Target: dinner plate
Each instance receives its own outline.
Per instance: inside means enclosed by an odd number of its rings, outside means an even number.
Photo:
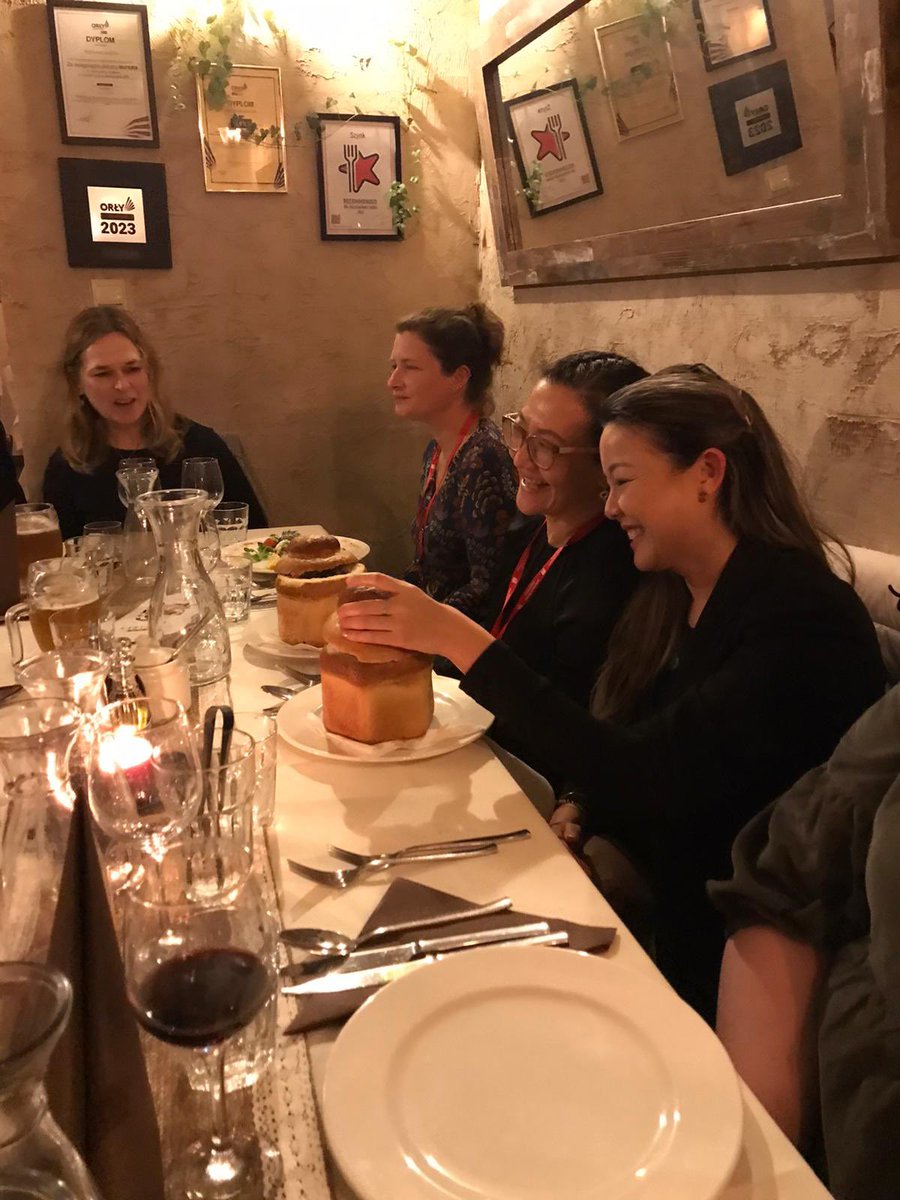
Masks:
[[[492,724],[493,716],[464,693],[456,680],[434,675],[433,680],[435,707],[433,720],[428,731],[420,738],[382,743],[371,746],[326,732],[322,720],[322,690],[320,685],[304,690],[281,707],[278,718],[279,733],[293,746],[315,756],[345,762],[389,763],[413,761],[440,756],[475,741]]]
[[[361,1200],[692,1200],[712,1200],[731,1176],[742,1144],[742,1105],[737,1078],[726,1054],[710,1028],[661,982],[609,961],[565,950],[535,947],[498,947],[456,953],[393,982],[368,1001],[348,1022],[331,1052],[324,1085],[323,1114],[326,1136],[340,1168]]]
[[[246,636],[246,644],[252,647],[261,655],[272,660],[293,660],[307,664],[319,665],[320,648],[305,644],[292,645],[283,641],[278,635],[278,619],[275,604],[254,616]]]
[[[349,537],[339,536],[338,539],[343,549],[361,561],[370,553],[370,546],[362,540]],[[249,540],[226,547],[223,553],[226,558],[241,561],[246,561],[244,553],[245,548],[254,549],[258,546],[261,539],[257,537]],[[262,562],[252,562],[254,576],[270,578],[275,574],[275,567],[270,560]]]

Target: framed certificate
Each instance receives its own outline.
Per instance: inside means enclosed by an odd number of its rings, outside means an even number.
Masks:
[[[676,78],[674,73],[664,20],[639,15],[595,28],[595,36],[618,139],[622,140],[650,132],[683,119]]]
[[[320,208],[320,232],[322,240],[398,240],[403,236],[395,224],[390,202],[390,184],[401,180],[400,123],[398,116],[353,116],[330,113],[319,113],[317,158]]]
[[[159,147],[159,138],[150,52],[147,13],[145,5],[63,0],[47,0],[47,14],[62,141],[67,144]]]
[[[280,68],[236,64],[230,73],[225,103],[219,109],[210,107],[202,79],[197,78],[197,95],[205,184],[207,192],[287,193],[283,104]]]
[[[762,53],[777,47],[767,0],[692,0],[707,72],[756,54]]]
[[[76,267],[169,269],[172,265],[165,168],[162,163],[61,158],[58,162],[69,266]]]
[[[708,91],[726,175],[734,175],[797,150],[803,145],[787,62],[781,61],[711,86]]]
[[[581,104],[577,83],[569,79],[504,103],[513,138],[513,146],[531,216],[538,216],[602,193],[602,186],[588,129]]]

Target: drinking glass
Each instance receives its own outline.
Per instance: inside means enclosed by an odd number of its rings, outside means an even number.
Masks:
[[[20,585],[20,593],[24,594],[28,571],[31,564],[39,560],[62,557],[63,547],[58,518],[53,505],[46,503],[24,503],[15,506],[18,574]]]
[[[218,529],[221,545],[225,547],[244,541],[249,523],[249,504],[245,502],[229,501],[222,501],[212,512],[212,517]]]
[[[261,828],[270,825],[274,819],[278,737],[276,719],[273,715],[260,712],[236,712],[235,717],[236,728],[251,736],[254,742],[256,777],[253,799],[254,820]]]
[[[186,710],[190,708],[192,699],[189,673],[182,662],[178,650],[153,643],[148,637],[138,637],[134,644],[133,655],[135,678],[138,690],[151,699],[167,697],[180,703]]]
[[[179,872],[175,847],[158,878],[148,878],[130,893],[125,918],[125,970],[128,999],[137,1019],[149,1034],[169,1044],[198,1050],[207,1066],[212,1107],[212,1131],[199,1137],[167,1171],[172,1194],[192,1200],[237,1200],[256,1194],[262,1185],[262,1154],[257,1140],[235,1131],[229,1123],[226,1103],[225,1046],[235,1033],[245,1028],[269,1001],[275,988],[273,923],[264,907],[256,881],[251,875],[226,896],[214,892],[209,899],[187,898],[197,864],[190,858]]]
[[[129,581],[146,586],[155,579],[157,568],[156,548],[149,522],[138,503],[138,497],[150,492],[157,485],[159,474],[158,466],[153,458],[128,458],[122,460],[116,473],[119,498],[127,510],[124,520],[121,544],[121,556]]]
[[[101,608],[100,587],[95,573],[82,562],[68,558],[52,558],[33,562],[29,567],[25,587],[26,601],[12,607],[6,612],[6,623],[13,662],[19,661],[24,656],[20,622],[26,618],[30,619],[32,633],[40,649],[48,651],[55,648],[49,620],[55,614],[59,636],[65,641],[77,642],[85,637],[89,624],[99,620]]]
[[[122,523],[115,521],[99,521],[86,523],[83,530],[83,542],[88,559],[100,562],[110,562],[114,568],[121,564]]]
[[[253,859],[253,802],[256,783],[256,765],[255,744],[252,736],[236,728],[232,734],[227,760],[221,761],[215,758],[211,766],[201,771],[202,801],[184,840],[194,842],[212,855],[220,843],[229,847],[229,869],[217,866],[210,859],[210,869],[193,884],[194,888],[213,887],[226,893],[250,873]]]
[[[252,564],[248,562],[221,562],[211,571],[211,577],[221,600],[227,623],[238,624],[247,620],[250,614],[252,590]]]
[[[206,491],[210,506],[214,508],[222,501],[224,494],[224,483],[220,467],[217,459],[213,457],[191,457],[183,460],[181,484],[182,488],[196,488]]]
[[[159,864],[169,843],[185,831],[198,812],[202,796],[200,761],[192,726],[182,706],[168,698],[138,698],[119,700],[101,709],[89,723],[88,794],[90,810],[98,826],[114,843],[106,855],[110,880],[117,889],[133,886],[144,875],[143,866],[134,857],[142,852]]]

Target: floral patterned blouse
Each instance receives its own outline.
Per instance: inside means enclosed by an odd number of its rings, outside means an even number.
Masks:
[[[497,426],[482,418],[452,460],[428,514],[424,530],[422,555],[404,576],[430,595],[478,620],[487,596],[495,585],[500,550],[516,508],[517,476]],[[428,479],[428,469],[436,443],[433,439],[425,449],[420,487],[420,505],[427,505],[434,494],[434,481]],[[412,524],[413,541],[416,545],[417,532],[415,519]]]

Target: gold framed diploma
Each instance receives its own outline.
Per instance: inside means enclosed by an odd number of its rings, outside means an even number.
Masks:
[[[617,136],[621,140],[641,135],[682,120],[683,116],[664,20],[640,15],[595,28],[595,36]]]
[[[219,109],[211,106],[201,78],[197,78],[197,95],[205,187],[209,192],[241,192],[276,194],[287,192],[283,99],[280,68],[235,64],[229,77],[225,102]]]
[[[776,48],[775,34],[767,0],[692,0],[702,47],[707,72],[760,53]]]
[[[92,0],[47,0],[47,14],[62,141],[69,144],[159,147],[159,138],[151,60],[146,5],[97,3]]]

